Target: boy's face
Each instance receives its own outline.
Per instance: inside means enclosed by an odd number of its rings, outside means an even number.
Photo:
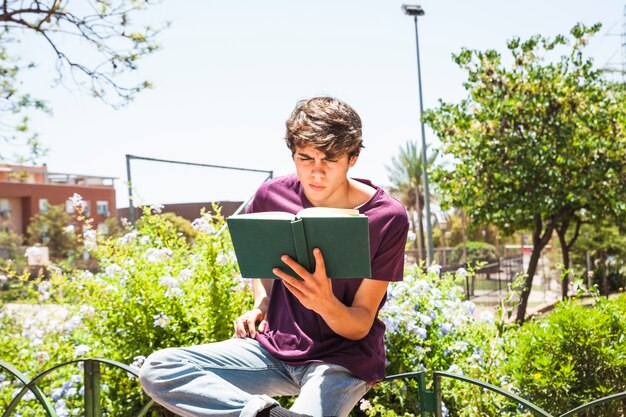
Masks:
[[[357,157],[355,156],[349,159],[347,153],[333,158],[329,158],[322,152],[313,147],[297,147],[293,157],[296,169],[297,175],[304,189],[305,194],[314,206],[329,207],[343,207],[350,202],[347,201],[348,182],[347,175],[348,170],[355,164]]]

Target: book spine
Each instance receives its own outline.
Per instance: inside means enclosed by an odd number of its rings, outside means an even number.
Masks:
[[[302,219],[296,219],[291,222],[292,231],[297,257],[297,262],[311,273],[311,265],[309,252],[306,241],[304,229],[304,225]]]

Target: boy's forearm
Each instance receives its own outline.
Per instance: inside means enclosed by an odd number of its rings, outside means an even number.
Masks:
[[[271,290],[274,280],[270,279],[252,279],[252,288],[254,299],[254,308],[258,308],[262,310],[260,311],[266,312],[268,307]]]
[[[318,312],[330,328],[337,334],[350,340],[356,341],[366,337],[372,326],[374,319],[370,311],[362,307],[349,307],[340,302],[339,300],[335,299],[328,305],[321,308]]]

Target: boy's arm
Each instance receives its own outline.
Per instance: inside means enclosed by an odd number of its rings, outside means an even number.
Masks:
[[[314,273],[310,273],[296,262],[287,256],[282,257],[283,262],[293,269],[302,279],[302,282],[277,268],[273,272],[281,278],[287,289],[307,308],[317,312],[334,332],[350,340],[359,340],[366,336],[370,331],[379,307],[388,287],[388,282],[368,279],[364,279],[356,293],[351,306],[346,306],[334,296],[332,289],[332,282],[327,276],[321,251],[315,248],[314,253],[316,261],[316,269]]]
[[[250,337],[255,338],[258,323],[258,330],[261,334],[265,331],[266,321],[265,319],[272,287],[274,279],[253,279],[251,283],[254,299],[254,307],[249,311],[245,313],[236,319],[234,324],[235,330],[234,337],[241,338]]]

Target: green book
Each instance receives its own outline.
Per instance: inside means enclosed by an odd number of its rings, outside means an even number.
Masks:
[[[241,274],[245,278],[278,278],[271,270],[276,267],[294,276],[299,277],[279,258],[285,253],[310,272],[315,271],[315,260],[312,250],[317,247],[321,250],[326,267],[327,275],[332,278],[370,278],[371,274],[368,219],[355,209],[342,209],[313,207],[304,209],[296,214],[281,212],[263,212],[230,216],[226,220],[230,232]]]

